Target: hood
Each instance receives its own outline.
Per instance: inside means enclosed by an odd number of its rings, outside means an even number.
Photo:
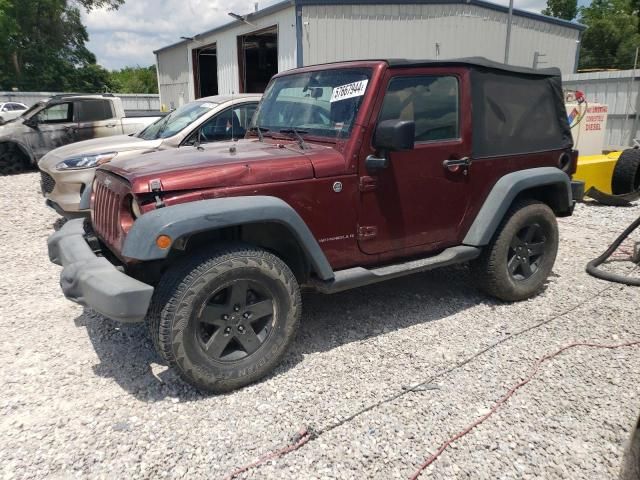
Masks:
[[[214,143],[199,147],[182,147],[178,149],[154,152],[138,157],[134,160],[115,160],[101,167],[125,178],[129,181],[135,194],[149,192],[148,181],[157,179],[161,181],[163,191],[173,191],[282,182],[313,178],[314,174],[313,161],[325,162],[331,158],[344,169],[344,161],[342,155],[333,148],[308,143],[309,149],[301,150],[296,142],[261,142],[255,138],[244,140]]]
[[[82,155],[115,152],[122,152],[136,150],[148,150],[160,147],[162,140],[144,140],[135,136],[123,135],[116,135],[116,136],[97,138],[78,142],[59,147],[47,153],[38,163],[40,168],[53,169],[58,162],[66,159]]]
[[[0,141],[15,139],[15,140],[19,140],[21,136],[31,130],[31,128],[23,124],[23,119],[19,117],[14,120],[8,122],[0,126]]]

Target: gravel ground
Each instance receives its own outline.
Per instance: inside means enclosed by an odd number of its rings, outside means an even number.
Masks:
[[[546,292],[531,301],[508,305],[493,301],[474,290],[468,269],[461,267],[425,273],[329,297],[305,294],[302,327],[292,350],[274,374],[262,382],[227,395],[205,397],[179,381],[156,356],[143,326],[118,324],[99,317],[64,299],[58,286],[59,267],[48,263],[45,241],[57,216],[43,205],[35,172],[11,177],[0,177],[0,257],[4,277],[0,287],[0,326],[2,333],[0,384],[0,475],[4,478],[219,478],[264,454],[287,444],[303,425],[320,434],[297,451],[243,474],[241,478],[405,478],[445,440],[488,411],[492,404],[527,373],[535,360],[571,342],[618,343],[640,339],[637,326],[640,289],[601,282],[583,273],[586,262],[599,254],[626,225],[640,214],[640,207],[624,208],[579,205],[573,218],[561,219],[561,249]],[[422,474],[424,478],[520,479],[524,478],[615,479],[626,438],[640,408],[640,346],[613,350],[574,348],[542,366],[540,374],[483,424],[456,443]],[[451,368],[501,339],[498,345],[457,368]],[[406,387],[426,382],[421,391],[408,391]],[[629,265],[618,262],[609,267],[629,271]],[[521,334],[517,332],[550,320]]]

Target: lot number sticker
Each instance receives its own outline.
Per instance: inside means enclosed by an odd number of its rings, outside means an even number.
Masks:
[[[330,101],[331,103],[351,98],[358,97],[364,95],[365,90],[368,83],[368,79],[340,86],[334,88],[332,94]]]

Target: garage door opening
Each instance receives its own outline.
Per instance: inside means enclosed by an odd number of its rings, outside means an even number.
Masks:
[[[238,47],[240,83],[239,88],[239,93],[263,93],[270,79],[278,70],[278,37],[277,26],[273,26],[259,31],[244,35],[238,37]]]
[[[199,98],[218,94],[217,56],[217,51],[216,44],[212,44],[193,50],[193,65],[195,93],[195,98]]]

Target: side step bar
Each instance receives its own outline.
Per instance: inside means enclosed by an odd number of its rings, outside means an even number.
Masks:
[[[478,257],[481,252],[480,248],[462,245],[446,249],[439,254],[434,256],[386,266],[374,269],[368,269],[361,267],[356,267],[335,272],[334,280],[328,282],[316,281],[311,285],[317,290],[323,293],[330,294],[375,283],[386,280],[432,269],[470,261]]]

